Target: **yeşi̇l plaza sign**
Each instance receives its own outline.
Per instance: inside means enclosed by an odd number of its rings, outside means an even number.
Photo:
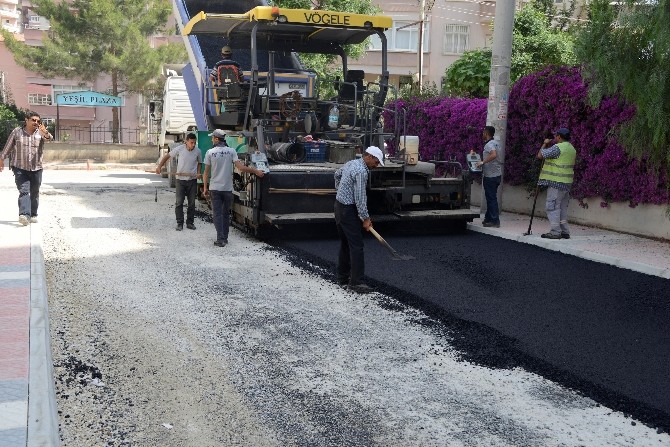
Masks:
[[[117,107],[122,106],[122,101],[121,97],[109,95],[91,91],[82,91],[78,92],[63,93],[56,95],[56,105],[60,105],[86,107],[99,107],[97,106]]]
[[[60,106],[91,107],[119,107],[119,121],[121,121],[121,112],[123,104],[122,98],[118,96],[114,96],[91,91],[73,92],[63,93],[56,95],[56,111],[57,115],[56,122],[56,136],[60,141]],[[119,134],[119,142],[122,142],[122,138]]]

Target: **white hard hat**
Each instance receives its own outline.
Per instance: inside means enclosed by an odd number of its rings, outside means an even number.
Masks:
[[[382,151],[378,147],[374,146],[370,146],[364,151],[367,153],[374,156],[375,157],[379,160],[379,164],[380,166],[384,166],[384,157]]]

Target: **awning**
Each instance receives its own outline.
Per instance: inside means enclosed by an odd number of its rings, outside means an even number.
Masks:
[[[27,83],[27,91],[30,95],[30,93],[37,94],[42,94],[51,95],[52,93],[52,86],[49,84],[33,84],[29,83],[28,85]]]

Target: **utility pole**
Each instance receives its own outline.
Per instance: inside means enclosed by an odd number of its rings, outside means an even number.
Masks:
[[[418,85],[419,93],[423,92],[422,91],[423,65],[423,35],[425,18],[426,0],[420,0],[419,12],[420,12],[419,22],[418,39],[418,71],[417,69],[418,77]]]
[[[510,78],[512,43],[515,9],[515,0],[496,0],[490,80],[486,124],[495,127],[495,140],[500,144],[500,153],[497,157],[503,156],[501,162],[504,162],[506,140],[508,104],[510,85]],[[502,211],[502,181],[498,191],[498,201],[499,207]],[[486,203],[482,187],[481,206],[481,211],[486,212]]]
[[[422,92],[423,78],[424,49],[423,40],[424,42],[424,28],[426,20],[426,13],[432,10],[435,0],[420,0],[419,5],[419,9],[420,17],[419,15],[418,44],[418,68],[417,66],[418,86],[419,92]]]

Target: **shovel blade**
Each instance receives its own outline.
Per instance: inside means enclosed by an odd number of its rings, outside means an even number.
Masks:
[[[416,258],[410,255],[401,255],[397,254],[392,257],[392,260],[401,260],[405,261],[408,260],[412,260],[416,259]]]

